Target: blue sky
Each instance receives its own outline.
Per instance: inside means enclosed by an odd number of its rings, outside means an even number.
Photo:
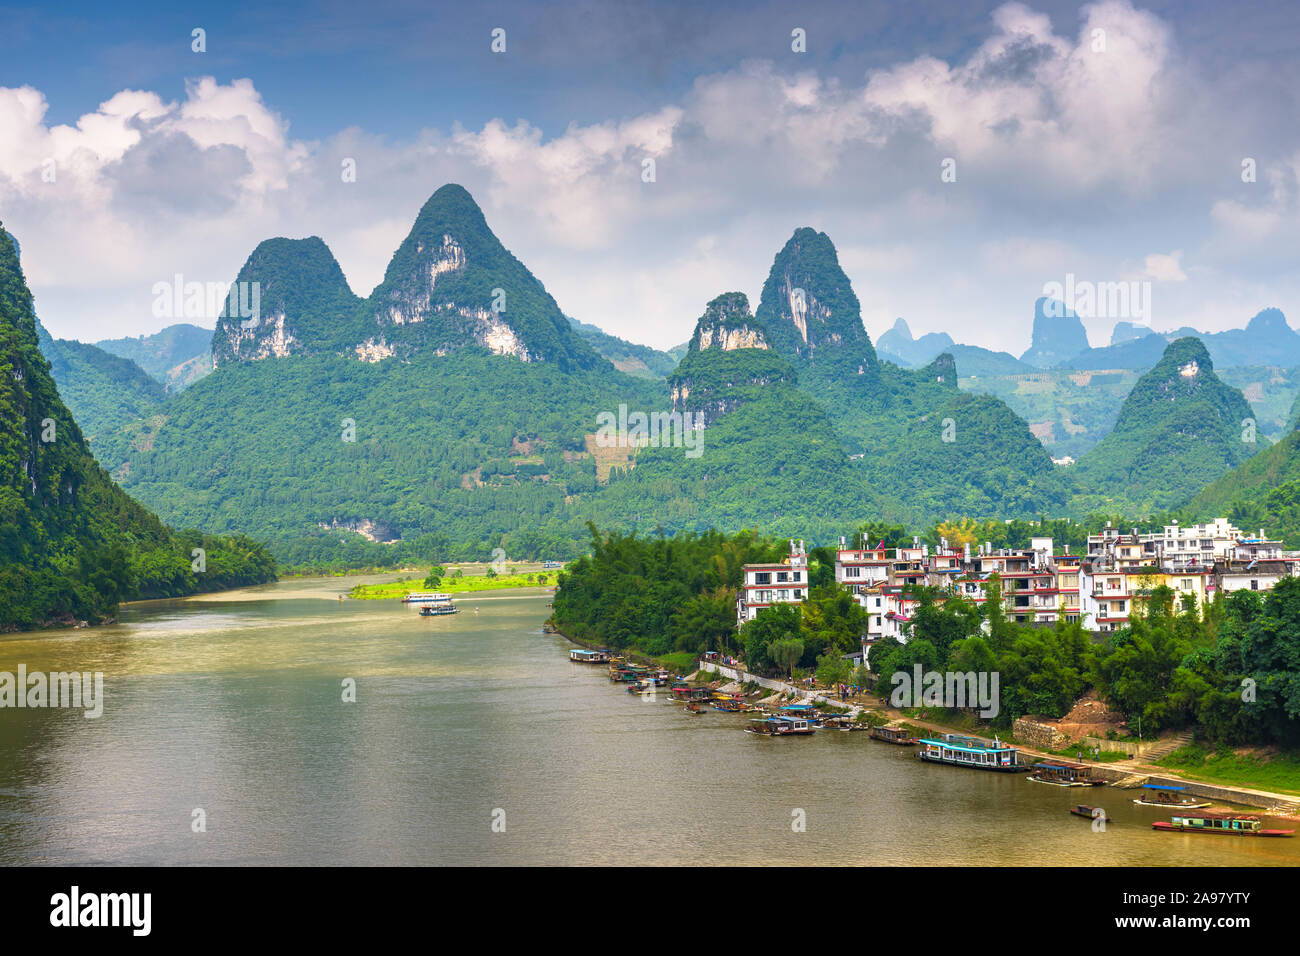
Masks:
[[[135,4],[126,12],[83,3],[0,8],[0,218],[19,237],[42,319],[57,336],[89,339],[155,330],[148,288],[171,274],[228,281],[258,241],[272,235],[323,235],[359,294],[369,293],[425,197],[445,181],[463,181],[484,208],[490,224],[574,316],[635,340],[663,347],[684,340],[710,297],[735,288],[756,297],[773,255],[798,225],[825,229],[837,243],[874,337],[903,315],[915,332],[934,331],[1020,353],[1027,345],[1034,295],[1068,271],[1088,281],[1152,281],[1156,328],[1238,326],[1266,305],[1300,314],[1296,273],[1300,63],[1295,5],[1190,3],[864,4],[344,3],[263,6]],[[358,160],[359,181],[343,190],[335,170],[345,156]],[[644,157],[656,159],[658,180],[647,187],[638,176]],[[1112,317],[1089,324],[1094,344],[1105,344]],[[807,54],[790,50],[791,28],[807,30]],[[490,30],[506,29],[507,53],[490,52]],[[939,163],[955,157],[957,182],[940,183]],[[207,30],[207,53],[190,51],[192,28]],[[1242,183],[1239,165],[1248,157],[1258,166],[1255,183]],[[1107,50],[1089,50],[1095,29],[1106,29]],[[53,158],[58,182],[42,183],[39,170]]]

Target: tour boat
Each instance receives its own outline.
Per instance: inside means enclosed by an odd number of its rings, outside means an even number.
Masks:
[[[570,656],[571,661],[583,663],[606,663],[609,659],[609,652],[605,650],[571,649]]]
[[[424,616],[440,616],[458,613],[459,609],[454,604],[450,594],[432,594],[422,596],[428,599],[421,601],[420,614]]]
[[[1108,824],[1112,819],[1104,815],[1104,809],[1086,805],[1077,805],[1069,809],[1069,812],[1074,815],[1090,819],[1100,819]]]
[[[914,746],[919,742],[904,727],[887,725],[886,726],[874,727],[869,730],[869,736],[874,739],[901,746]]]
[[[962,767],[1000,772],[1024,772],[1030,768],[1017,762],[1018,748],[1007,746],[996,740],[992,742],[956,734],[944,734],[938,739],[920,739],[921,748],[916,755],[924,761]]]
[[[1153,829],[1167,832],[1176,831],[1218,833],[1237,835],[1268,837],[1292,837],[1295,830],[1263,829],[1258,816],[1227,813],[1203,813],[1193,816],[1172,816],[1170,821],[1158,821],[1152,824]]]
[[[1196,802],[1194,798],[1184,795],[1186,788],[1177,786],[1153,785],[1148,784],[1143,788],[1150,793],[1144,793],[1142,797],[1134,800],[1135,804],[1141,805],[1183,809],[1202,809],[1212,805],[1208,802]]]
[[[1081,764],[1041,762],[1033,766],[1032,771],[1027,779],[1034,782],[1066,787],[1103,786],[1105,781],[1091,777],[1091,768]]]
[[[804,718],[777,717],[759,718],[751,721],[751,726],[744,729],[747,733],[770,736],[811,735],[817,729]]]
[[[441,603],[442,601],[450,599],[450,595],[444,593],[434,592],[410,592],[402,598],[402,603],[419,604],[428,604]]]

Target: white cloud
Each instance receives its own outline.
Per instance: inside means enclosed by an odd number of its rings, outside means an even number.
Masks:
[[[19,237],[42,317],[57,335],[89,339],[148,330],[152,283],[180,271],[199,280],[230,280],[258,240],[277,235],[322,235],[361,296],[374,287],[423,200],[445,181],[461,182],[475,195],[504,244],[540,276],[567,312],[625,337],[665,347],[683,341],[710,297],[735,288],[756,296],[774,254],[798,225],[829,232],[855,285],[868,326],[886,328],[896,318],[1018,354],[1027,345],[1033,298],[1046,280],[1071,272],[1098,280],[1124,277],[1141,261],[1143,276],[1179,283],[1189,300],[1227,301],[1203,287],[1231,260],[1297,234],[1298,134],[1238,108],[1181,56],[1169,24],[1123,0],[1084,6],[1075,33],[1057,33],[1047,15],[1015,2],[993,13],[987,38],[960,61],[921,56],[872,71],[856,83],[756,60],[700,77],[680,99],[629,117],[571,126],[551,138],[526,120],[413,131],[398,142],[352,127],[318,141],[302,141],[249,80],[194,79],[174,103],[151,91],[122,90],[72,125],[47,125],[45,95],[29,86],[0,90],[0,214]],[[1207,152],[1228,130],[1256,146],[1289,136],[1272,154],[1291,158],[1262,165],[1257,195],[1225,173],[1221,157]],[[940,182],[940,159],[957,158],[957,183]],[[357,161],[357,182],[339,181],[343,158]],[[57,162],[57,183],[41,181],[42,162]],[[642,161],[656,162],[656,182],[642,182]],[[1181,267],[1183,249],[1198,268],[1190,278]],[[1096,30],[1105,30],[1105,51],[1093,49]]]
[[[1170,281],[1177,282],[1186,281],[1188,277],[1181,267],[1182,250],[1176,250],[1168,254],[1154,253],[1146,255],[1140,277],[1160,281]]]

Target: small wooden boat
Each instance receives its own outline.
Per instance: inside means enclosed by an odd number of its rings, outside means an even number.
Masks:
[[[1264,829],[1259,816],[1229,813],[1203,813],[1194,815],[1173,815],[1170,821],[1158,821],[1152,824],[1153,829],[1168,832],[1175,831],[1217,833],[1233,835],[1288,838],[1294,836],[1294,830]]]
[[[1065,787],[1103,786],[1105,781],[1092,777],[1090,768],[1082,764],[1041,762],[1034,765],[1028,779],[1033,782]]]
[[[704,713],[704,709],[697,702],[691,701],[686,704],[684,708],[684,712],[692,715],[699,716]]]
[[[874,739],[901,746],[915,746],[918,742],[917,738],[912,736],[901,726],[888,725],[870,728],[869,736]]]
[[[775,716],[777,717],[758,718],[751,721],[751,725],[744,730],[748,733],[773,737],[784,736],[797,736],[812,735],[817,728],[805,719]]]
[[[647,676],[648,669],[639,665],[621,664],[611,664],[609,672],[609,679],[614,682],[621,683],[634,683],[639,682]]]
[[[685,685],[679,685],[673,687],[671,691],[673,699],[695,702],[707,702],[711,699],[712,693],[707,687],[699,687],[695,688]]]
[[[1105,816],[1102,808],[1085,805],[1077,805],[1068,810],[1073,815],[1089,819],[1099,819],[1107,823],[1111,822],[1111,818]]]
[[[1212,805],[1208,802],[1198,802],[1192,797],[1185,795],[1186,788],[1177,786],[1153,785],[1147,785],[1143,788],[1146,792],[1133,802],[1138,805],[1182,809],[1202,809]]]

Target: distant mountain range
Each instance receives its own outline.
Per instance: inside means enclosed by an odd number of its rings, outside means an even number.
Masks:
[[[162,398],[138,376],[126,392],[140,392],[138,408],[118,410],[120,428],[95,432],[98,456],[124,485],[170,520],[265,535],[285,561],[310,560],[340,548],[337,529],[357,529],[372,538],[474,557],[506,545],[512,553],[571,552],[586,538],[584,522],[687,528],[759,524],[778,533],[837,533],[867,511],[913,523],[953,512],[989,515],[1060,510],[1067,502],[1062,478],[1024,421],[997,398],[960,393],[952,360],[945,356],[912,371],[880,359],[861,322],[860,305],[828,236],[811,229],[797,229],[775,257],[756,311],[736,292],[710,302],[686,348],[666,353],[634,345],[567,318],[539,281],[501,244],[464,188],[445,185],[426,202],[375,291],[364,299],[353,294],[328,247],[319,239],[270,239],[257,246],[234,280],[260,292],[258,315],[222,314],[211,337],[211,375]],[[601,445],[596,418],[622,408],[702,415],[705,451],[696,459],[677,446]],[[188,327],[174,327],[150,338],[104,343],[142,357],[159,376],[198,343]],[[108,380],[106,369],[68,366],[62,388],[76,396]]]
[[[954,357],[963,390],[995,394],[1029,422],[1035,434],[1057,456],[1081,456],[1112,429],[1124,399],[1140,375],[1157,364],[1171,341],[1188,337],[1199,339],[1206,347],[1221,380],[1242,390],[1251,404],[1261,435],[1275,441],[1288,431],[1292,404],[1300,398],[1300,334],[1291,329],[1278,309],[1265,309],[1252,318],[1245,328],[1205,334],[1189,328],[1158,334],[1145,326],[1126,321],[1116,322],[1109,346],[1089,348],[1083,322],[1060,303],[1041,298],[1035,303],[1032,346],[1017,360],[1011,354],[953,343],[947,333],[929,333],[914,339],[902,318],[876,343],[882,357],[908,368],[919,368],[944,352]]]
[[[150,335],[102,340],[92,344],[102,350],[132,361],[170,392],[178,391],[210,372],[212,367],[211,358],[212,331],[192,324],[175,324]]]
[[[1217,371],[1213,352],[1288,333],[1280,314],[1260,314],[1245,331],[1172,341],[1122,322],[1107,349],[1147,349],[1148,365],[1102,371],[1070,366],[1091,352],[1078,317],[1043,298],[1034,305],[1033,342],[1023,357],[953,342],[945,333],[914,338],[902,319],[874,344],[862,324],[860,302],[826,233],[798,228],[775,255],[755,309],[742,293],[723,293],[706,304],[688,344],[667,352],[636,345],[569,318],[537,279],[495,236],[468,191],[448,184],[429,197],[373,293],[357,297],[322,239],[271,238],[257,245],[234,279],[260,291],[258,314],[222,314],[205,350],[196,326],[173,326],[153,336],[100,343],[147,364],[152,376],[97,347],[45,341],[60,389],[93,429],[95,453],[120,483],[169,521],[264,536],[284,562],[359,561],[369,547],[416,558],[473,558],[503,546],[510,555],[574,554],[586,538],[585,522],[649,530],[755,526],[776,534],[834,535],[868,517],[915,525],[954,516],[1011,518],[1105,510],[1149,513],[1179,504],[1268,444],[1264,419],[1241,395],[1257,390],[1278,430],[1295,415],[1290,374],[1264,366]],[[704,426],[701,449],[677,439],[605,441],[597,421],[637,413],[690,416]],[[215,371],[179,390],[159,393],[160,383],[193,362]],[[1259,416],[1259,442],[1242,443],[1242,420]],[[1055,465],[1047,449],[1079,459],[1074,468]]]

